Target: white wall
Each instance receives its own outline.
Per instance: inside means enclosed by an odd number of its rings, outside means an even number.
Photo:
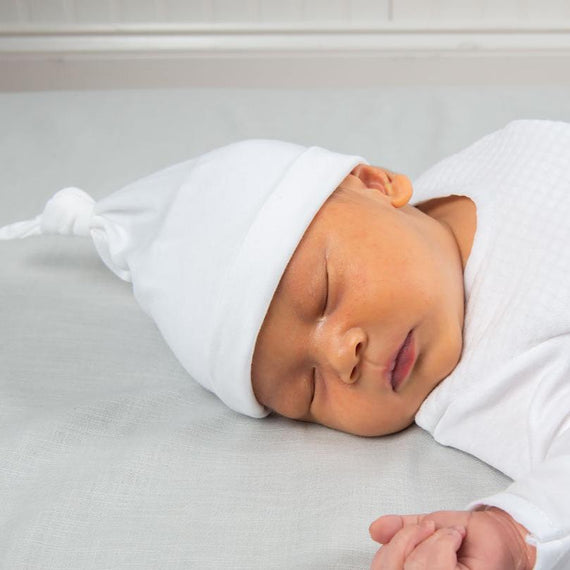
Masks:
[[[558,24],[570,18],[570,2],[566,0],[0,0],[0,21],[4,29],[25,24],[36,27],[64,25],[70,27],[98,24],[107,25],[176,23],[181,25],[195,23],[304,23],[335,23],[344,27],[354,24],[368,25],[389,23],[401,24],[413,22],[420,25],[449,24],[466,21],[475,26],[487,27],[498,22],[533,27],[541,23]]]
[[[59,88],[216,85],[271,86],[340,85],[349,80],[355,85],[418,83],[539,83],[570,84],[570,0],[60,0],[0,0],[0,90]]]

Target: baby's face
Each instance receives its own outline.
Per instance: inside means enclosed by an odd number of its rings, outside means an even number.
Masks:
[[[449,234],[438,221],[408,204],[413,189],[406,176],[367,165],[358,165],[342,183],[343,191],[334,193],[321,208],[302,238],[279,283],[258,336],[252,363],[252,385],[258,402],[281,415],[364,436],[382,435],[398,431],[411,424],[420,405],[434,387],[454,369],[461,355],[464,307],[462,267],[450,261],[454,259]],[[394,358],[409,334],[412,341],[392,373]]]

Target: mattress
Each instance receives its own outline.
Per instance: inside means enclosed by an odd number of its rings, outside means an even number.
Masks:
[[[417,426],[383,438],[365,438],[275,416],[257,420],[238,415],[191,379],[168,349],[153,322],[137,307],[129,284],[118,279],[103,265],[89,239],[42,236],[0,244],[0,567],[8,569],[74,570],[117,569],[353,569],[368,568],[378,545],[369,538],[367,525],[379,515],[463,508],[468,502],[503,489],[511,480],[470,455],[441,446]],[[414,86],[360,89],[242,89],[202,88],[159,90],[56,91],[0,94],[0,225],[35,216],[55,191],[73,184],[98,199],[143,175],[241,138],[276,138],[358,155],[414,178],[435,162],[516,118],[570,119],[570,99],[564,87],[530,87]]]

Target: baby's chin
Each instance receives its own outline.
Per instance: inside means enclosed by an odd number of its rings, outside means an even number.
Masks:
[[[362,437],[378,437],[400,432],[411,426],[414,422],[414,415],[410,418],[402,419],[396,422],[393,421],[389,426],[378,424],[372,421],[362,421],[362,418],[357,419],[353,422],[348,421],[338,425],[329,425],[319,422],[314,422],[334,430]]]

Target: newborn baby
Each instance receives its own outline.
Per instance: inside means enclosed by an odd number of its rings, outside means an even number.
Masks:
[[[456,367],[461,355],[464,318],[463,272],[470,254],[476,227],[476,205],[466,196],[447,196],[411,206],[412,184],[406,176],[383,168],[359,164],[323,205],[300,242],[282,277],[258,336],[252,363],[252,381],[257,400],[277,414],[364,436],[381,436],[409,427],[427,395]],[[491,509],[475,512],[446,512],[404,517],[383,516],[371,525],[371,537],[386,545],[375,558],[372,569],[399,569],[415,563],[420,568],[521,569],[534,567],[535,550],[523,542],[528,531],[500,509]]]
[[[550,121],[515,121],[430,168],[413,183],[404,175],[370,164],[363,158],[276,141],[257,140],[235,143],[146,177],[96,203],[76,187],[59,191],[37,218],[0,229],[0,240],[49,233],[91,236],[104,263],[121,278],[133,282],[133,292],[190,375],[236,411],[258,419],[274,413],[362,436],[378,436],[402,430],[415,421],[439,442],[473,454],[516,480],[506,491],[470,504],[465,510],[381,517],[370,526],[371,537],[382,544],[372,564],[372,569],[567,569],[570,562],[570,358],[570,249],[564,246],[570,239],[570,124]]]

